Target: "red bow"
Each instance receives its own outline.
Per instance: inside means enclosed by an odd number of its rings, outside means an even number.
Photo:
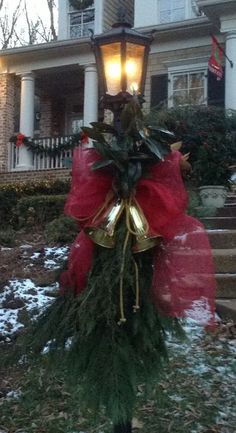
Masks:
[[[20,147],[23,143],[23,141],[25,137],[25,135],[21,133],[19,133],[16,138],[17,138],[16,145],[16,147]]]

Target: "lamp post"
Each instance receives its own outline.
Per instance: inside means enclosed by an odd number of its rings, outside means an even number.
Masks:
[[[114,114],[114,125],[117,130],[121,132],[120,121],[120,116],[123,106],[135,95],[142,98],[144,93],[145,82],[148,58],[152,37],[141,34],[131,28],[131,25],[124,22],[118,22],[112,26],[112,29],[100,35],[93,36],[92,41],[97,64],[99,84],[102,106],[111,110]],[[132,429],[132,423],[131,420],[127,422],[114,425],[114,433],[131,433]]]
[[[114,120],[115,126],[119,128],[119,117],[123,107],[134,95],[142,97],[144,93],[148,56],[152,37],[140,33],[132,29],[130,24],[123,22],[118,22],[112,26],[112,29],[102,34],[94,36],[92,40],[98,71],[99,86],[101,95],[101,100],[103,107],[111,110],[114,114]]]

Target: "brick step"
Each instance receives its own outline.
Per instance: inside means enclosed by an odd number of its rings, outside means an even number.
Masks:
[[[221,298],[232,299],[236,298],[236,273],[234,274],[226,273],[224,274],[215,274],[216,278],[217,286],[216,294],[217,298]]]
[[[206,229],[236,229],[236,217],[229,217],[223,216],[225,217],[213,217],[201,218],[201,220],[204,225]]]
[[[232,248],[228,249],[213,249],[212,251],[214,260],[215,268],[217,273],[236,273],[236,248]]]
[[[236,321],[236,299],[217,299],[216,304],[216,310],[217,312],[220,316],[221,317],[225,319],[232,319],[230,320]]]
[[[234,230],[226,230],[228,229],[223,230],[217,229],[219,230],[212,229],[214,230],[207,230],[208,237],[212,248],[219,249],[236,248],[236,229]]]

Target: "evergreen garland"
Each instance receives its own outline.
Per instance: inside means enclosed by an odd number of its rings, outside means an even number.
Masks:
[[[53,369],[64,369],[68,382],[79,392],[80,398],[79,404],[96,411],[105,409],[106,413],[114,423],[125,423],[131,419],[136,399],[137,388],[139,384],[146,383],[147,389],[152,390],[159,373],[168,358],[165,343],[168,330],[181,335],[181,327],[176,319],[160,317],[151,301],[150,289],[152,277],[152,258],[149,252],[140,254],[137,259],[137,263],[140,270],[141,308],[139,313],[133,313],[135,277],[131,247],[127,251],[124,274],[125,297],[124,301],[127,320],[126,324],[118,326],[117,304],[119,296],[119,276],[122,257],[122,250],[126,233],[125,223],[121,222],[117,234],[117,242],[114,250],[97,247],[93,265],[90,273],[86,290],[78,297],[74,298],[71,294],[61,295],[53,305],[43,314],[30,334],[27,353],[40,354],[47,344],[50,352],[45,356]]]
[[[70,5],[75,9],[81,11],[79,10],[83,10],[91,6],[93,6],[94,2],[94,0],[70,0]]]
[[[41,143],[36,143],[33,139],[29,139],[29,138],[25,136],[22,140],[22,144],[24,144],[27,148],[30,151],[34,154],[39,155],[53,157],[61,155],[62,153],[67,151],[72,150],[81,143],[82,138],[80,133],[77,134],[75,134],[68,139],[67,139],[55,146],[55,145],[51,147],[45,148],[43,144]],[[9,142],[16,144],[17,142],[17,135],[15,135],[10,138]]]

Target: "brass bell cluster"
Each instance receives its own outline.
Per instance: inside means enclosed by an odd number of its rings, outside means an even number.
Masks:
[[[106,248],[114,248],[116,241],[116,227],[121,215],[125,212],[126,223],[127,229],[130,234],[134,235],[134,242],[131,250],[135,253],[142,252],[152,248],[160,243],[161,239],[161,235],[151,235],[148,223],[140,207],[135,199],[128,200],[118,199],[119,200],[111,202],[99,217],[100,222],[96,225],[96,220],[93,227],[87,227],[85,230],[87,234],[93,241],[95,243]]]

